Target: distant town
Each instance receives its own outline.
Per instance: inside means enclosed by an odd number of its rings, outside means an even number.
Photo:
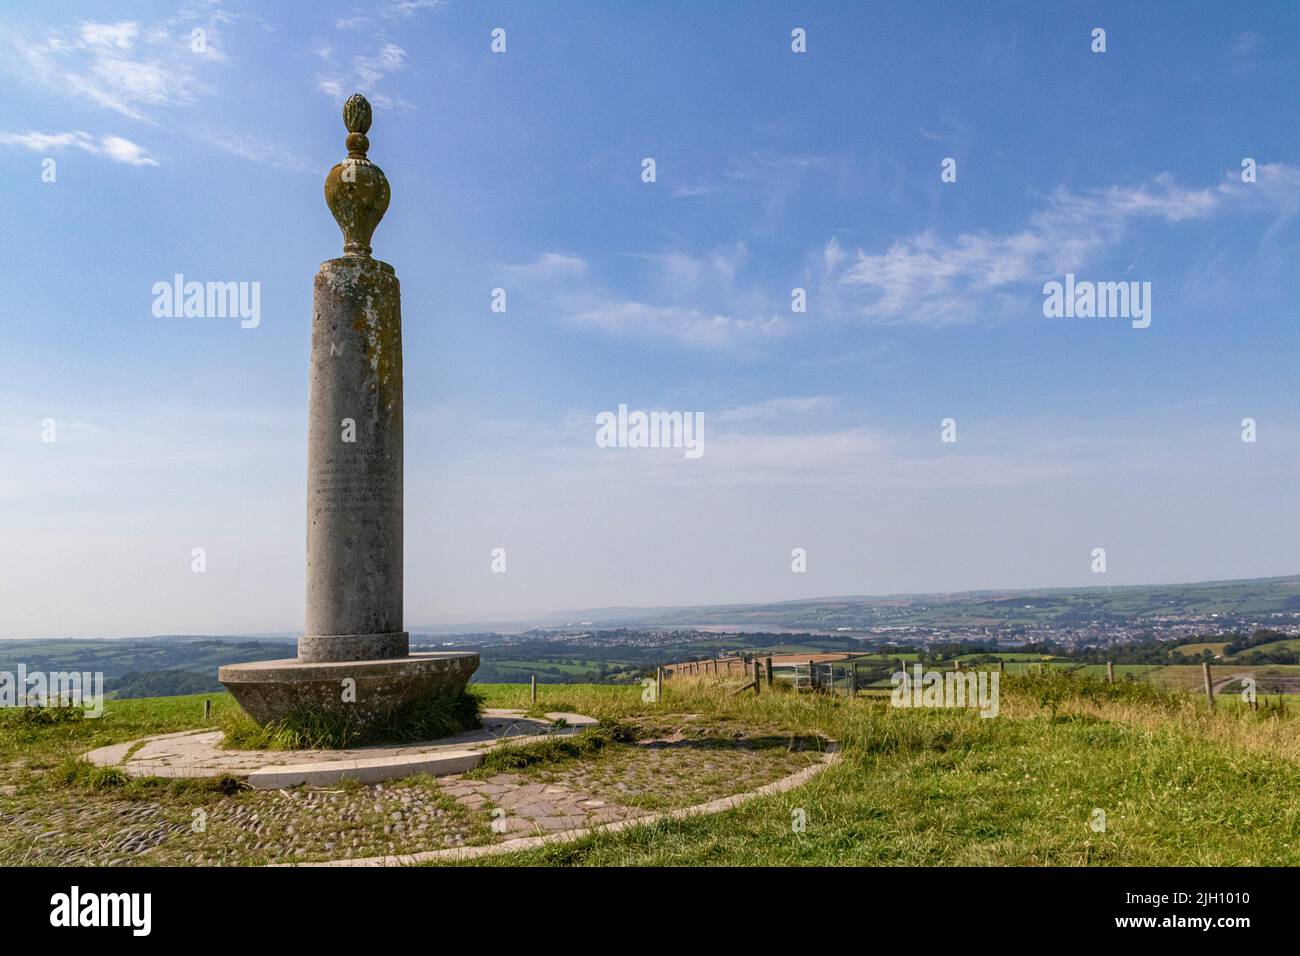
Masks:
[[[409,626],[413,652],[472,648],[482,657],[475,682],[628,683],[653,674],[656,667],[675,662],[755,655],[870,655],[878,659],[916,652],[932,659],[1027,652],[1094,663],[1108,659],[1143,665],[1189,663],[1202,657],[1287,667],[1300,664],[1300,576],[1178,585],[811,599],[768,604],[587,611],[564,615],[558,620],[457,630]],[[148,638],[0,640],[0,667],[102,671],[110,696],[137,697],[220,691],[215,669],[231,661],[288,658],[296,653],[293,635],[152,636]]]

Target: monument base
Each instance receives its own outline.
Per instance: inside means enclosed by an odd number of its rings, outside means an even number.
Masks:
[[[295,659],[252,662],[226,665],[219,668],[218,677],[249,717],[262,724],[310,715],[341,721],[362,733],[433,697],[458,698],[479,663],[479,654],[471,652],[434,652],[383,660],[325,662],[302,662]]]

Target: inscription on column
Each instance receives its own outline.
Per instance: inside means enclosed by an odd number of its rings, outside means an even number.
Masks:
[[[401,502],[393,481],[375,479],[376,465],[387,460],[378,450],[359,449],[328,457],[314,469],[313,505],[316,512],[326,514],[339,513],[380,515],[400,508]]]

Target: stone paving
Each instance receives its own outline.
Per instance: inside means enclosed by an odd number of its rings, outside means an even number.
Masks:
[[[462,858],[574,837],[595,828],[615,828],[735,805],[735,801],[797,784],[827,764],[834,746],[815,738],[794,737],[771,728],[697,720],[693,714],[641,719],[639,741],[608,745],[579,759],[548,759],[520,770],[494,772],[484,769],[438,776],[419,773],[370,786],[355,780],[268,790],[213,788],[206,783],[151,783],[129,790],[50,787],[16,767],[0,768],[0,862],[12,865],[144,865],[389,864]],[[193,738],[212,734],[207,731],[197,734],[170,734],[145,743],[120,745],[120,753],[154,762],[195,755]],[[519,722],[516,711],[489,713],[490,721]],[[248,755],[227,751],[223,772]],[[273,752],[258,752],[253,762],[274,758]]]
[[[189,778],[229,775],[245,779],[261,790],[301,784],[326,784],[349,776],[369,784],[417,773],[436,774],[467,771],[478,763],[484,751],[505,741],[549,734],[571,734],[597,723],[592,717],[560,712],[546,714],[544,719],[525,717],[523,710],[489,709],[482,714],[482,727],[428,743],[329,750],[236,750],[219,747],[222,731],[189,731],[160,735],[92,750],[85,757],[100,766],[117,765],[133,776]]]
[[[625,818],[525,835],[506,836],[492,843],[466,844],[424,851],[359,858],[355,855],[327,861],[298,863],[293,865],[328,866],[401,866],[460,861],[534,849],[549,844],[573,840],[595,831],[614,832],[629,826],[669,820],[681,820],[736,808],[754,799],[795,789],[839,760],[840,754],[836,742],[826,742],[826,749],[816,762],[794,773],[754,789],[701,803],[660,812],[633,811]]]
[[[440,779],[444,792],[466,808],[478,810],[492,806],[493,832],[500,834],[533,833],[577,828],[640,816],[646,811],[597,798],[586,792],[558,783],[533,782],[521,775],[502,773],[478,781],[460,777]]]

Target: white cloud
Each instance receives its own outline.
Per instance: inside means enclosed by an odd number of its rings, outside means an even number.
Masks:
[[[205,130],[198,133],[202,141],[210,147],[248,161],[291,172],[319,174],[322,170],[318,164],[261,136],[251,136],[246,134]]]
[[[114,161],[136,166],[159,166],[158,162],[136,143],[116,135],[105,135],[98,142],[90,134],[83,131],[57,133],[43,133],[39,132],[15,133],[0,132],[0,145],[8,145],[43,153],[55,153],[67,148],[76,148],[91,154],[104,156]]]
[[[101,142],[101,150],[103,154],[116,161],[138,166],[143,165],[158,166],[157,162],[147,155],[141,147],[130,141],[118,136],[109,135],[104,137]]]
[[[387,0],[373,12],[357,8],[348,16],[340,17],[335,20],[335,28],[342,31],[355,31],[371,27],[375,22],[375,15],[385,19],[405,19],[424,12],[436,10],[446,6],[446,0]]]
[[[680,252],[641,254],[631,257],[652,265],[650,276],[654,302],[609,293],[591,274],[590,265],[582,257],[562,252],[545,252],[529,263],[503,267],[510,280],[523,286],[538,300],[569,323],[609,334],[671,339],[687,346],[729,350],[751,347],[760,342],[787,334],[787,321],[760,296],[735,289],[735,278],[748,256],[743,243],[718,248],[700,257]]]
[[[527,282],[532,281],[543,281],[580,275],[586,272],[588,266],[585,260],[580,257],[560,252],[544,252],[532,262],[518,265],[508,265],[503,267],[508,276],[515,280]]]
[[[216,23],[225,19],[217,10],[208,10],[208,20],[204,22],[205,48],[202,52],[193,51],[191,29],[201,21],[182,16],[146,27],[135,21],[105,23],[84,21],[77,26],[42,34],[39,38],[6,28],[0,33],[0,46],[8,48],[3,60],[19,78],[139,121],[154,122],[152,114],[158,108],[189,104],[207,90],[201,72],[205,62],[222,60]]]
[[[776,421],[827,410],[834,403],[830,396],[807,396],[776,398],[747,405],[724,409],[714,413],[710,416],[712,420],[724,423],[761,421]]]
[[[658,306],[636,301],[610,299],[570,314],[568,318],[572,323],[616,334],[669,338],[687,345],[724,349],[753,344],[755,339],[780,337],[787,332],[787,322],[779,315],[747,317],[710,312],[682,305]]]
[[[1235,38],[1229,49],[1230,54],[1235,57],[1243,57],[1254,51],[1262,41],[1262,36],[1253,32],[1248,31],[1240,34]]]
[[[1261,164],[1257,184],[1243,184],[1238,173],[1228,173],[1217,185],[1199,189],[1181,187],[1166,173],[1140,185],[1107,187],[1079,193],[1058,187],[1018,230],[969,232],[947,238],[930,229],[902,237],[881,252],[847,249],[834,235],[806,261],[817,311],[828,318],[945,325],[1025,308],[1027,289],[1069,271],[1078,272],[1121,250],[1135,226],[1146,221],[1172,228],[1233,213],[1265,213],[1276,218],[1263,241],[1300,213],[1300,169],[1282,164]],[[569,253],[547,252],[528,263],[504,267],[512,281],[532,286],[531,296],[572,324],[611,334],[670,339],[687,346],[736,351],[757,348],[788,335],[799,322],[788,310],[788,288],[747,280],[749,248],[743,240],[698,254],[675,250],[631,255],[652,267],[632,280],[646,288],[635,295],[613,291],[601,284],[595,266]],[[808,168],[817,162],[807,157],[790,160],[793,167]]]
[[[381,14],[386,16],[407,17],[423,12],[440,8],[446,5],[446,0],[389,0],[381,9]]]
[[[972,320],[1008,298],[1017,284],[1027,284],[1085,268],[1116,249],[1134,225],[1144,220],[1174,225],[1218,215],[1231,209],[1266,210],[1289,217],[1296,213],[1300,170],[1280,164],[1260,166],[1259,182],[1248,186],[1231,172],[1215,187],[1184,190],[1165,173],[1139,186],[1111,187],[1078,194],[1060,187],[1019,231],[964,233],[948,239],[928,230],[899,239],[883,252],[846,254],[834,238],[822,250],[825,300],[840,314],[876,320],[939,324]]]
[[[354,55],[345,64],[336,61],[332,47],[324,46],[315,50],[325,67],[317,76],[317,89],[334,99],[341,101],[354,92],[362,92],[377,108],[413,110],[413,104],[389,94],[381,88],[386,79],[404,69],[407,56],[403,48],[393,42],[384,42],[373,55]],[[339,29],[353,28],[354,24],[340,22],[335,25]]]
[[[125,21],[114,24],[107,24],[86,22],[82,24],[80,34],[83,41],[90,46],[109,46],[124,50],[129,49],[139,31],[139,24],[135,22]]]
[[[0,132],[0,144],[16,146],[39,152],[50,152],[73,146],[91,152],[97,149],[93,137],[84,132],[42,133],[34,131],[20,134]]]
[[[114,22],[84,21],[37,35],[0,25],[0,62],[25,80],[134,120],[155,124],[161,114],[192,103],[215,91],[205,80],[207,64],[226,61],[222,46],[227,26],[249,14],[229,14],[220,7],[218,0],[185,5],[171,18],[149,23],[126,20]],[[240,129],[222,130],[206,124],[173,123],[170,132],[191,136],[204,145],[250,161],[289,171],[319,173],[318,165],[274,144],[274,137],[247,129],[247,118],[242,116]],[[74,147],[131,165],[155,167],[159,163],[135,142],[117,135],[106,135],[97,141],[87,133],[5,134],[4,143],[40,150]],[[202,30],[202,49],[194,49],[195,32]]]

